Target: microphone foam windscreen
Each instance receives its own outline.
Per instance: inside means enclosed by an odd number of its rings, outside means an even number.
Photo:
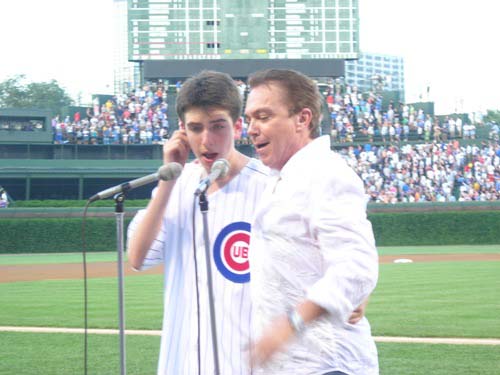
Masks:
[[[181,173],[183,168],[182,165],[176,162],[172,162],[168,164],[163,166],[158,169],[158,174],[160,179],[166,181],[175,179],[180,176]]]
[[[230,167],[229,162],[225,159],[217,159],[212,166],[212,171],[216,170],[220,170],[220,174],[219,174],[218,178],[222,178],[226,176],[228,174]]]

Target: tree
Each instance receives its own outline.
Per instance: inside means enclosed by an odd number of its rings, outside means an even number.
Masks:
[[[483,119],[484,123],[490,123],[495,122],[498,124],[500,124],[500,111],[498,110],[487,110],[487,114],[486,115]]]
[[[17,75],[0,83],[0,108],[28,108],[47,109],[51,111],[52,115],[60,113],[62,108],[72,105],[74,102],[65,90],[61,88],[56,80],[52,80],[49,82],[36,82],[26,83],[26,79],[25,75]]]

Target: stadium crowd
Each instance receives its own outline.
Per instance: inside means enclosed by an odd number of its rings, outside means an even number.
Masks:
[[[497,139],[478,145],[460,146],[458,139],[475,139],[475,124],[464,123],[459,116],[447,116],[442,121],[411,105],[390,103],[386,111],[382,111],[382,97],[374,94],[361,95],[356,88],[348,85],[338,85],[333,81],[324,93],[331,121],[330,134],[333,142],[346,145],[339,150],[347,161],[363,179],[370,201],[384,203],[435,201],[439,202],[500,200],[500,147]],[[57,116],[52,121],[55,143],[100,144],[159,144],[170,135],[170,125],[168,117],[168,87],[160,82],[150,83],[128,95],[119,95],[100,106],[98,102],[88,111],[85,119],[76,112],[72,120],[68,115],[62,122]],[[238,143],[248,143],[245,123],[235,137]],[[245,82],[237,81],[242,97],[247,93]],[[364,146],[349,145],[355,140],[364,140]],[[381,140],[383,145],[377,146],[373,139]],[[177,81],[176,89],[182,84]],[[408,140],[414,141],[411,145]]]
[[[413,105],[389,103],[387,110],[382,112],[382,97],[373,93],[362,95],[355,86],[341,85],[337,80],[325,92],[326,100],[331,119],[330,134],[333,142],[349,143],[362,138],[367,142],[364,146],[347,146],[340,151],[354,170],[361,176],[370,201],[384,203],[435,201],[439,202],[500,200],[500,147],[498,141],[498,126],[493,126],[490,135],[490,142],[474,145],[460,146],[458,139],[476,139],[476,128],[473,123],[465,122],[458,116],[447,116],[441,119],[425,113],[423,109],[416,109]],[[375,138],[391,145],[376,146],[373,142]],[[413,140],[416,144],[404,143]]]
[[[373,92],[363,94],[359,92],[356,86],[331,83],[324,94],[330,116],[330,133],[333,141],[340,143],[352,143],[356,137],[372,142],[376,139],[386,142],[396,142],[412,140],[418,140],[426,142],[435,141],[445,141],[456,138],[475,139],[475,133],[476,129],[474,123],[464,122],[460,116],[447,116],[440,120],[438,116],[424,113],[424,109],[407,104],[390,102],[386,110],[382,111],[382,96]]]
[[[158,144],[170,136],[170,125],[168,115],[168,86],[161,81],[148,83],[128,94],[118,95],[108,100],[101,106],[97,99],[92,108],[87,109],[86,117],[82,118],[79,112],[75,112],[72,119],[68,115],[63,121],[58,117],[52,118],[52,125],[54,144]],[[237,136],[238,141],[243,138],[242,144],[247,142],[246,127]],[[246,86],[241,80],[237,81],[242,97],[246,92]],[[180,80],[175,86],[177,90],[182,86]]]
[[[72,120],[68,115],[63,121],[57,117],[51,120],[54,137],[54,143],[59,144],[137,144],[154,144],[161,143],[163,138],[168,138],[169,134],[168,107],[167,100],[168,94],[167,89],[161,80],[154,84],[147,84],[143,87],[127,95],[118,95],[100,105],[97,98],[92,108],[87,109],[86,118],[81,118],[80,112],[75,112]]]
[[[450,142],[436,142],[421,144],[414,144],[379,146],[368,144],[356,147],[352,146],[344,148],[340,151],[351,167],[359,174],[363,181],[370,201],[384,203],[411,202],[489,201],[500,200],[500,144],[496,141],[484,142],[480,145],[460,146],[459,141],[455,140]]]
[[[396,142],[412,140],[445,142],[454,138],[475,139],[476,128],[473,123],[466,122],[459,116],[448,116],[443,119],[425,113],[423,109],[402,103],[397,104],[390,102],[386,110],[382,111],[382,96],[373,92],[363,94],[357,91],[357,87],[346,84],[337,84],[335,79],[328,84],[327,90],[323,92],[330,117],[330,134],[334,143],[341,144],[362,140],[368,142],[376,140],[383,142]],[[80,112],[76,112],[71,119],[69,115],[63,120],[58,117],[51,120],[55,144],[160,144],[170,133],[168,99],[168,86],[162,81],[150,82],[128,94],[117,95],[103,104],[95,103],[92,108],[87,110],[85,118],[81,118]],[[248,143],[245,122],[240,132],[235,136],[238,143]],[[243,81],[237,80],[241,95],[246,96],[247,86]],[[174,86],[178,89],[181,85],[180,81]]]

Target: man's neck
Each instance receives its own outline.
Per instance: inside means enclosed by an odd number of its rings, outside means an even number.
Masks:
[[[223,178],[217,180],[211,185],[207,191],[209,194],[216,191],[220,189],[228,183],[241,172],[242,169],[248,164],[249,158],[245,155],[235,150],[235,151],[228,159],[230,167],[228,174]]]

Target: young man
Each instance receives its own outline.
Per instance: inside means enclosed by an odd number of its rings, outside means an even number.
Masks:
[[[275,177],[262,196],[252,224],[250,258],[252,278],[251,286],[256,335],[252,349],[252,356],[260,374],[330,374],[371,375],[378,374],[377,352],[368,321],[364,318],[354,326],[349,319],[352,310],[368,297],[375,287],[378,275],[378,258],[371,226],[366,217],[366,201],[362,181],[340,156],[331,151],[329,136],[319,137],[322,99],[314,82],[302,74],[291,70],[269,70],[256,73],[249,78],[250,91],[245,112],[249,126],[248,133],[262,162],[275,171]]]
[[[249,374],[248,358],[250,319],[249,270],[248,255],[250,224],[254,209],[264,187],[268,171],[258,160],[248,158],[234,148],[234,130],[241,126],[242,101],[237,86],[227,74],[206,71],[188,80],[179,89],[176,106],[180,121],[180,130],[174,133],[163,149],[164,163],[177,162],[185,166],[181,175],[176,181],[160,181],[147,208],[138,213],[129,227],[128,240],[129,261],[135,269],[144,269],[164,262],[164,313],[158,374],[214,374],[214,367],[202,217],[194,193],[201,179],[209,173],[214,162],[222,157],[229,162],[230,168],[226,177],[218,179],[208,188],[207,197],[209,203],[208,220],[212,269],[220,373],[230,375]],[[197,159],[186,164],[190,149]]]

